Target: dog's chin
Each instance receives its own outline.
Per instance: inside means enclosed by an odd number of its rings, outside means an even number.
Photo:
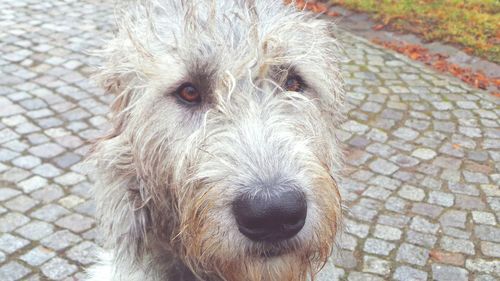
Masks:
[[[263,259],[266,259],[279,258],[284,255],[291,254],[292,250],[285,248],[271,248],[266,250],[265,250],[260,253],[259,257]]]
[[[295,249],[291,247],[272,247],[261,252],[261,255],[254,258],[254,266],[246,269],[251,271],[247,273],[251,276],[257,277],[249,280],[279,281],[284,280],[305,281],[305,278],[310,269],[309,260],[303,256],[300,249]]]
[[[270,243],[260,242],[256,243],[249,248],[248,251],[254,258],[258,260],[267,259],[273,259],[288,255],[293,255],[303,251],[300,243],[296,241],[286,240],[288,241],[282,241],[275,243]]]
[[[307,275],[311,270],[312,265],[307,251],[303,245],[299,243],[291,243],[286,241],[282,241],[278,243],[256,243],[252,245],[247,245],[245,252],[241,258],[227,259],[227,255],[217,256],[214,260],[219,261],[214,268],[204,268],[202,271],[214,273],[220,279],[231,281],[281,281],[286,280],[305,281]]]

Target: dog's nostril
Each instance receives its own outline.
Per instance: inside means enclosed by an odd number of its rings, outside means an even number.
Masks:
[[[278,192],[272,195],[265,194],[252,196],[247,195],[243,195],[237,198],[233,204],[233,210],[240,232],[253,241],[260,241],[273,242],[288,239],[294,236],[301,230],[305,223],[307,212],[307,206],[305,198],[303,194],[297,191],[286,191],[284,192]]]

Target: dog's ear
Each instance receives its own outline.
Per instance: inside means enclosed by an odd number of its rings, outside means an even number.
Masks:
[[[111,45],[101,53],[102,58],[106,60],[94,78],[106,93],[114,96],[115,98],[111,108],[114,114],[123,111],[128,105],[131,99],[133,82],[134,82],[134,74],[135,70],[131,68],[131,64],[127,62],[127,58],[122,55],[120,49],[114,48],[113,44],[109,44]]]
[[[97,73],[95,74],[94,79],[108,95],[112,95],[114,99],[111,106],[111,114],[112,132],[103,139],[109,139],[120,135],[124,128],[129,116],[128,108],[132,101],[135,95],[135,83],[137,83],[137,71],[134,66],[130,61],[132,58],[128,55],[124,54],[123,46],[119,46],[112,40],[106,48],[98,53],[104,62]]]

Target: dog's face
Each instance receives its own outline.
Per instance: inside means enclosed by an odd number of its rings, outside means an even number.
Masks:
[[[141,247],[148,248],[145,238],[169,245],[179,257],[200,276],[212,276],[226,280],[305,280],[307,274],[316,271],[330,254],[340,216],[340,197],[335,180],[340,156],[333,130],[338,124],[342,93],[336,57],[339,49],[330,34],[330,24],[272,1],[172,1],[164,0],[141,6],[128,7],[122,18],[121,29],[104,53],[108,61],[100,76],[106,88],[117,95],[113,116],[115,132],[101,144],[101,156],[116,175],[127,187],[127,201],[134,209],[135,223],[124,223]]]

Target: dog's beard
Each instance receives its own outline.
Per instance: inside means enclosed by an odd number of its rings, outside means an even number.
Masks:
[[[305,281],[309,275],[313,281],[315,275],[322,267],[325,263],[331,252],[331,244],[324,240],[323,247],[319,248],[312,245],[296,245],[292,248],[270,247],[268,251],[261,248],[253,251],[245,248],[244,253],[237,254],[233,251],[225,251],[221,249],[214,251],[207,255],[210,251],[204,251],[198,248],[205,255],[198,253],[193,255],[194,259],[185,261],[187,265],[204,280],[245,281]]]
[[[216,275],[223,280],[230,281],[281,281],[285,280],[294,281],[305,281],[307,277],[312,271],[312,265],[309,258],[292,253],[291,253],[274,257],[258,257],[227,261],[227,260],[216,269]]]

